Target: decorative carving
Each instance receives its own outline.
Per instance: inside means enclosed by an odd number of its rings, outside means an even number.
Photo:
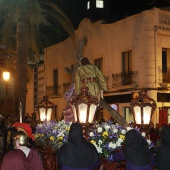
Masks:
[[[161,23],[170,25],[170,15],[165,14],[163,13],[159,13],[159,22]]]
[[[46,143],[47,143],[44,149],[45,149],[44,154],[44,166],[45,170],[56,170],[57,165],[56,162],[56,156],[55,152],[49,145],[49,140],[47,140]]]

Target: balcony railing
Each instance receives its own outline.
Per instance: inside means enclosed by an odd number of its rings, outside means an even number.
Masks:
[[[68,83],[63,83],[63,94],[69,90],[70,86],[70,82],[66,82]]]
[[[106,83],[107,89],[109,89],[109,76],[104,76]]]
[[[48,97],[61,96],[61,86],[60,85],[56,86],[58,85],[54,86],[46,86],[46,93]]]
[[[159,66],[158,69],[158,74],[159,72],[158,77],[158,83],[170,83],[170,67],[168,67],[164,72],[161,66]]]
[[[113,81],[112,86],[113,88],[116,87],[124,86],[129,85],[135,84],[139,81],[137,81],[138,77],[138,72],[136,71],[130,71],[132,72],[125,73],[121,72],[123,73],[112,74],[112,83]]]

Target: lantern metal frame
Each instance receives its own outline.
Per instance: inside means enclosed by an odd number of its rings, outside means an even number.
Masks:
[[[80,93],[77,95],[71,97],[70,102],[70,106],[71,106],[73,111],[74,117],[75,122],[79,122],[82,126],[83,127],[89,127],[93,122],[95,118],[95,113],[97,109],[97,108],[99,105],[98,98],[94,96],[92,96],[89,92],[89,91],[88,87],[84,86],[82,86],[80,90]],[[86,112],[87,111],[85,114],[86,114],[86,119],[85,123],[81,123],[80,119],[80,115],[81,115],[79,108],[80,109],[79,105],[80,106],[83,104],[87,106]],[[91,110],[93,113],[91,114],[94,114],[91,122],[89,122],[89,119],[91,115],[90,114]],[[93,111],[90,109],[94,109]],[[91,107],[94,106],[94,108]]]
[[[51,120],[53,115],[54,115],[56,106],[54,106],[56,105],[48,100],[48,96],[46,94],[44,97],[43,95],[43,100],[38,103],[36,107],[36,110],[38,110],[38,113],[39,119],[41,122],[46,121],[50,121]],[[40,109],[43,108],[45,111],[45,116],[44,120],[41,120],[41,115],[40,111],[41,113]],[[48,112],[49,109],[52,109],[51,115],[49,120],[47,120]]]
[[[153,125],[152,120],[151,122],[152,118],[152,117],[156,108],[156,102],[151,98],[147,95],[147,90],[145,89],[143,89],[139,91],[139,96],[136,98],[132,99],[131,104],[130,102],[130,107],[133,114],[134,122],[134,124],[142,129],[144,130],[142,131],[148,131]],[[144,108],[149,106],[150,107],[151,107],[149,120],[148,123],[145,123],[144,120]],[[136,106],[140,108],[140,112],[139,112],[140,114],[141,124],[136,122],[135,108]]]

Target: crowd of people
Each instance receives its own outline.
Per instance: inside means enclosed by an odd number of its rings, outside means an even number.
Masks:
[[[155,147],[151,150],[145,138],[135,129],[130,130],[126,133],[123,150],[119,154],[119,159],[114,152],[113,154],[113,161],[126,161],[126,170],[149,170],[153,167],[158,170],[170,170],[170,158],[169,154],[170,148],[170,126],[166,125],[160,128],[156,124],[156,127],[151,129],[150,133],[150,137],[155,143]],[[29,116],[26,123],[11,122],[9,117],[5,123],[5,121],[2,115],[0,115],[0,122],[1,138],[4,139],[0,142],[4,154],[1,155],[1,164],[2,162],[1,170],[15,170],[19,169],[26,170],[43,170],[43,163],[38,154],[36,150],[32,149],[32,143],[34,139],[34,128],[31,123],[31,119]],[[83,136],[82,126],[78,123],[72,123],[70,129],[68,143],[64,144],[60,149],[58,155],[58,167],[63,170],[92,170],[95,168],[100,169],[101,167],[99,155],[94,145],[87,141]]]

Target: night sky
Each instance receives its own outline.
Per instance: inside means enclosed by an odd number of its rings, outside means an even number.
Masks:
[[[108,10],[107,15],[99,15],[99,13],[95,13],[95,11],[91,10],[91,12],[87,11],[87,1],[89,0],[53,0],[53,2],[57,4],[61,9],[68,17],[71,21],[75,29],[77,29],[79,25],[79,24],[84,18],[88,18],[93,22],[94,22],[98,20],[105,20],[107,24],[108,23],[112,23],[116,21],[132,15],[152,8],[154,7],[158,7],[160,8],[169,6],[170,2],[170,0],[104,0],[110,2]],[[55,20],[52,23],[53,27],[44,26],[40,26],[42,27],[42,35],[44,35],[44,37],[41,38],[41,42],[43,42],[43,47],[46,47],[62,41],[66,39],[68,35],[58,22],[57,24]],[[48,40],[47,38],[46,40],[45,35],[48,35]],[[94,1],[96,0],[91,0]]]
[[[170,2],[170,0],[110,0],[110,16],[106,16],[109,17],[110,17],[114,20],[121,19],[123,18],[145,10],[150,9],[154,7],[160,7],[169,6]],[[88,0],[60,0],[56,2],[71,20],[76,28],[83,18],[87,17],[95,20],[94,16],[92,13],[91,16],[87,15],[86,9],[87,3]],[[107,1],[109,0],[105,0]]]

